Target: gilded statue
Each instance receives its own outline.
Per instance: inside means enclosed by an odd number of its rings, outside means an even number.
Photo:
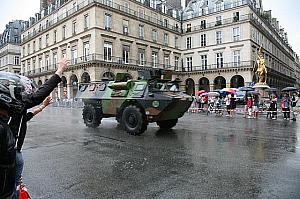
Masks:
[[[258,83],[261,84],[266,84],[267,76],[267,69],[265,61],[263,54],[263,50],[260,46],[258,53],[258,58],[256,62],[256,66],[254,71],[256,78],[257,81],[258,79]]]

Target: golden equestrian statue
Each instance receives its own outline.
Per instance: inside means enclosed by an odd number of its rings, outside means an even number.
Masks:
[[[255,72],[256,76],[257,74],[258,79],[258,83],[261,84],[266,84],[267,76],[267,70],[265,60],[263,55],[263,51],[262,47],[260,47],[258,53],[257,65]]]

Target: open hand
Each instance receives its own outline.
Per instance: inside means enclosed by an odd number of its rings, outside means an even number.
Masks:
[[[56,72],[56,75],[57,73],[60,77],[61,76],[63,72],[64,72],[67,67],[69,63],[69,62],[65,56],[64,58],[59,61],[58,68]]]

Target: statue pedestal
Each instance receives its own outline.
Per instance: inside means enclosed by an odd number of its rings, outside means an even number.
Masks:
[[[270,88],[266,83],[257,83],[252,87],[260,94],[260,98],[262,99],[265,98],[269,98],[268,92],[266,90]]]

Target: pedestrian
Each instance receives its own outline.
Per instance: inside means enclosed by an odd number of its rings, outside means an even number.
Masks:
[[[20,77],[16,74],[5,72],[0,72],[0,199],[11,199],[15,198],[15,184],[16,162],[16,151],[15,149],[16,139],[14,134],[10,127],[7,124],[11,116],[21,114],[25,107],[24,101],[28,93],[25,93],[29,90],[26,90],[24,84],[20,81]]]
[[[13,115],[10,120],[9,125],[14,135],[17,140],[17,144],[16,157],[17,155],[16,164],[16,168],[17,174],[15,182],[17,188],[20,184],[20,177],[22,173],[24,163],[21,151],[22,145],[23,145],[27,130],[27,110],[37,105],[41,104],[46,97],[50,95],[50,94],[58,85],[61,81],[61,77],[68,64],[67,58],[63,58],[59,63],[58,68],[54,75],[47,81],[36,91],[33,90],[32,83],[28,82],[28,78],[21,76],[23,83],[27,89],[27,97],[24,103],[24,109],[21,114]],[[16,190],[16,198],[18,198],[18,193]]]
[[[247,98],[247,102],[248,112],[248,118],[252,118],[252,114],[253,102],[252,96],[249,94]]]
[[[229,117],[230,115],[230,109],[231,111],[230,102],[230,95],[226,95],[225,100],[226,109],[227,111],[227,115],[225,115]]]
[[[246,102],[244,106],[244,116],[242,117],[247,118],[248,110],[248,97],[246,92],[245,99],[242,101]]]
[[[296,106],[298,101],[298,97],[296,92],[294,92],[292,97],[291,100],[291,109],[293,118],[291,119],[294,121],[296,121],[296,117],[297,115],[296,110]]]
[[[254,95],[253,98],[253,118],[257,118],[256,119],[258,118],[259,106],[259,99],[258,95]]]
[[[236,99],[233,93],[232,92],[230,99],[230,117],[234,118],[233,117],[235,116],[236,112]]]
[[[278,119],[277,118],[277,99],[276,95],[273,94],[272,97],[270,105],[271,118],[274,120]]]
[[[284,120],[288,120],[290,117],[290,100],[288,94],[285,93],[281,102],[281,106],[284,117]]]

